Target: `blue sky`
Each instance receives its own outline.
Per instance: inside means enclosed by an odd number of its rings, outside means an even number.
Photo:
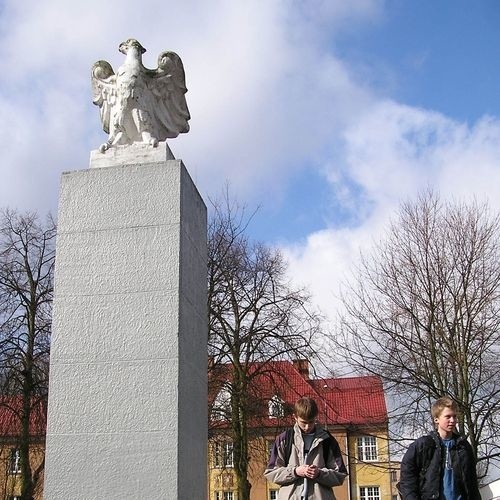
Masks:
[[[381,91],[390,94],[396,99],[411,105],[435,110],[460,120],[476,120],[484,114],[498,114],[500,103],[498,97],[499,65],[494,63],[500,58],[500,37],[497,27],[500,20],[500,3],[493,0],[473,2],[463,0],[451,1],[390,1],[385,4],[384,14],[379,22],[358,33],[339,41],[338,50],[345,57],[373,67],[378,67],[381,71],[374,70],[375,78],[382,82]]]
[[[498,117],[500,113],[500,29],[500,2],[491,0],[475,2],[461,0],[455,1],[392,1],[382,3],[380,11],[364,24],[342,29],[339,35],[329,33],[326,50],[347,61],[361,83],[368,86],[381,98],[392,99],[410,106],[440,113],[452,119],[472,125],[484,116]],[[263,238],[281,237],[294,240],[329,225],[341,226],[356,223],[358,219],[335,203],[335,198],[324,184],[322,173],[317,171],[313,174],[303,172],[288,181],[286,197],[291,203],[279,206],[270,218],[263,217],[264,222],[255,232]],[[310,210],[304,214],[301,204],[292,203],[298,198],[305,202]],[[286,224],[288,218],[297,224]]]
[[[487,199],[496,210],[500,204],[500,1],[424,0],[211,1],[129,0],[70,2],[63,0],[3,0],[0,4],[0,179],[0,206],[56,213],[61,172],[87,168],[90,154],[104,139],[97,108],[91,104],[90,69],[97,59],[107,59],[116,70],[124,58],[117,49],[120,42],[134,36],[145,46],[144,64],[153,69],[160,51],[175,50],[184,62],[188,89],[187,100],[191,113],[191,132],[168,142],[176,157],[182,158],[205,199],[217,197],[228,183],[233,194],[251,210],[260,207],[250,227],[251,236],[279,246],[289,260],[292,279],[310,288],[318,305],[328,313],[335,310],[339,285],[354,266],[360,251],[368,251],[373,240],[379,239],[399,204],[431,185],[445,197]]]

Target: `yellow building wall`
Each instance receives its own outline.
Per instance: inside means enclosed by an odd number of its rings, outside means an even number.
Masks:
[[[11,450],[16,446],[7,444],[2,444],[0,448],[0,499],[7,499],[11,496],[19,496],[21,491],[21,473],[12,473],[10,470],[10,464]],[[30,461],[33,469],[39,467],[44,457],[44,446],[41,444],[37,445],[33,445],[30,450]],[[43,494],[43,475],[42,475],[35,491],[34,500],[42,500]]]
[[[394,485],[391,481],[391,467],[388,440],[388,434],[386,430],[375,431],[371,429],[365,433],[359,432],[350,436],[349,441],[350,472],[351,480],[351,500],[356,500],[360,498],[360,487],[364,487],[375,486],[379,487],[381,500],[391,500],[396,493]],[[377,459],[372,461],[362,461],[358,455],[358,438],[364,436],[375,436],[377,447]]]
[[[267,481],[264,474],[269,459],[270,449],[275,439],[276,435],[268,435],[270,436],[255,438],[249,442],[250,458],[248,478],[252,486],[250,496],[251,500],[268,500],[270,489],[278,490],[279,486]],[[214,458],[214,440],[209,445],[208,500],[214,500],[216,491],[234,491],[234,500],[236,500],[237,483],[233,468],[229,468],[215,467]],[[333,488],[337,500],[349,500],[349,491],[348,480],[341,486]],[[338,441],[343,453],[345,453],[347,441],[345,433],[332,433]]]

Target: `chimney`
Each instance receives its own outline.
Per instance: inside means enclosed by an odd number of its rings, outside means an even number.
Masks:
[[[309,380],[309,364],[307,359],[298,359],[293,361],[293,365],[295,369],[299,372],[304,379]]]

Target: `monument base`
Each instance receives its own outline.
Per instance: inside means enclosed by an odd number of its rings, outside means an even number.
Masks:
[[[128,166],[151,164],[176,159],[166,142],[160,142],[157,147],[140,143],[135,143],[131,145],[118,146],[110,148],[103,153],[98,150],[91,151],[89,168],[100,168],[116,166],[130,165]]]
[[[100,153],[108,163],[93,153],[91,166],[99,168],[63,173],[61,186],[57,242],[44,495],[45,500],[136,499],[201,499],[206,497],[207,449],[207,370],[206,253],[206,208],[181,160],[158,160],[158,155],[167,154],[166,147],[150,148],[148,157],[135,156],[133,165],[110,165],[123,159],[124,151]]]

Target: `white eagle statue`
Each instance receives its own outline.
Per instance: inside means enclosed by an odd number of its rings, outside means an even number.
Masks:
[[[154,70],[145,68],[142,62],[142,54],[146,51],[136,39],[129,39],[119,45],[119,51],[126,55],[125,62],[119,68],[116,75],[108,62],[100,60],[93,65],[92,74],[93,103],[99,107],[103,130],[109,134],[108,141],[98,149],[103,153],[112,146],[125,145],[136,143],[146,143],[156,148],[159,141],[177,137],[179,133],[188,133],[190,116],[185,97],[186,90],[184,68],[180,58],[175,52],[165,51],[158,56],[158,68]]]

